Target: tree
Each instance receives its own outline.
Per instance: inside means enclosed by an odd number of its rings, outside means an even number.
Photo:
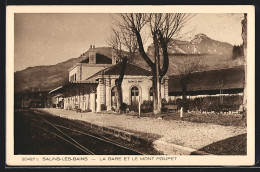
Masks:
[[[122,87],[121,87],[123,80],[124,76],[127,63],[127,57],[124,57],[122,61],[122,68],[119,78],[115,79],[116,91],[117,109],[116,107],[116,110],[120,113],[122,113],[122,102],[123,104],[122,95]]]
[[[119,78],[118,77],[115,81],[116,89],[116,96],[117,106],[116,110],[120,113],[122,113],[122,102],[123,104],[122,95],[122,87],[121,87],[123,80],[127,63],[128,60],[132,60],[135,56],[137,49],[137,44],[135,36],[132,33],[125,29],[116,27],[117,25],[116,21],[115,20],[114,27],[113,29],[112,27],[112,32],[111,36],[109,40],[109,44],[115,51],[117,55],[118,59],[118,61],[122,63],[122,70],[121,70]]]
[[[113,28],[111,30],[111,35],[109,39],[108,38],[108,43],[112,48],[115,52],[118,58],[121,59],[122,59],[122,58],[124,54],[124,52],[122,48],[123,44],[122,46],[122,36],[120,34],[120,32],[119,32]]]
[[[189,83],[190,82],[192,73],[197,72],[195,71],[200,71],[203,69],[205,69],[205,65],[203,61],[199,58],[196,58],[193,56],[184,55],[184,56],[179,57],[179,61],[176,61],[176,72],[178,76],[178,83],[180,84],[182,91],[182,100],[184,104],[183,107],[184,112],[186,112],[188,110],[187,101],[187,86]]]
[[[121,29],[127,30],[134,34],[137,40],[139,53],[151,69],[153,78],[152,82],[153,90],[153,110],[154,114],[161,113],[161,109],[162,105],[161,100],[161,83],[162,79],[168,70],[169,63],[169,59],[167,50],[167,46],[172,38],[175,37],[175,38],[179,35],[181,30],[184,26],[186,22],[190,19],[191,15],[187,14],[165,13],[167,14],[157,13],[148,14],[140,13],[128,13],[126,14],[120,14],[121,22],[117,24]],[[153,60],[146,53],[144,49],[142,34],[145,26],[147,27],[153,40],[154,54]],[[162,50],[162,54],[160,54],[160,50]]]
[[[244,17],[244,18],[241,23],[242,25],[242,32],[241,37],[242,35],[243,42],[242,47],[243,45],[244,60],[245,58],[244,63],[244,86],[243,103],[243,109],[244,107],[243,117],[241,117],[245,120],[245,124],[246,124],[247,112],[247,15],[245,12]]]
[[[239,57],[243,56],[243,46],[241,45],[234,45],[233,48],[232,53],[232,57],[233,59],[237,59]]]

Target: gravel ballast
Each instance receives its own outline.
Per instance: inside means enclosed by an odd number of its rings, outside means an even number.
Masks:
[[[117,114],[102,114],[87,112],[89,113],[78,113],[74,111],[60,109],[48,108],[43,109],[38,109],[49,113],[58,116],[76,120],[81,120],[98,125],[106,127],[118,128],[124,130],[133,132],[153,135],[157,135],[157,140],[163,141],[195,149],[199,149],[203,147],[218,141],[223,140],[235,136],[246,133],[246,127],[224,126],[211,124],[207,123],[198,123],[183,121],[171,120],[167,120],[152,118],[145,117],[137,118],[137,117],[124,114],[119,115]]]

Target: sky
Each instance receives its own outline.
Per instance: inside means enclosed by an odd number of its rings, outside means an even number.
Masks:
[[[110,35],[110,30],[112,18],[111,14],[106,14],[102,13],[94,14],[87,13],[83,14],[48,13],[16,13],[14,17],[14,71],[22,70],[32,66],[49,65],[53,65],[67,60],[72,58],[76,58],[89,49],[90,45],[94,45],[97,47],[108,46],[107,41]],[[186,25],[183,29],[183,33],[186,33],[186,38],[191,39],[197,34],[202,33],[213,39],[224,42],[227,42],[233,45],[238,45],[242,43],[241,32],[242,32],[241,21],[244,15],[240,14],[233,15],[229,14],[196,14]],[[145,49],[151,43],[151,39],[146,42]]]

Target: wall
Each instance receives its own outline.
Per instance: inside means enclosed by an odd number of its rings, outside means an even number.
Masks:
[[[103,69],[105,69],[105,67],[103,66],[84,66],[86,65],[82,66],[82,80],[84,80],[98,72]]]
[[[78,85],[73,86],[64,90],[64,109],[69,110],[79,108],[84,111],[89,109],[95,112],[95,90],[95,86],[88,84],[81,84],[80,86]],[[94,98],[93,96],[92,94],[94,94]]]
[[[125,76],[122,83],[122,90],[123,102],[129,105],[131,104],[131,88],[135,86],[138,88],[141,103],[146,100],[150,100],[150,95],[149,91],[152,86],[152,79],[151,81],[148,77],[142,76]],[[111,91],[115,85],[115,81],[116,77],[110,76],[110,79],[104,76],[105,80],[106,81],[101,81],[101,78],[99,81],[99,85],[97,89],[97,94],[98,92],[97,99],[97,111],[100,111],[100,106],[101,104],[105,104],[107,105],[107,109],[110,110],[111,108]],[[167,101],[168,99],[168,95],[165,97],[166,94],[168,94],[168,89],[163,88],[169,84],[162,84],[162,98],[166,98]]]
[[[72,75],[76,74],[76,79],[77,81],[84,80],[98,72],[99,72],[99,71],[111,66],[111,64],[87,64],[81,63],[83,64],[78,63],[78,64],[74,66],[74,67],[69,70],[69,81],[71,81],[71,79],[70,79]]]
[[[80,67],[78,66],[76,66],[70,70],[69,73],[69,81],[71,81],[71,76],[75,74],[76,74],[76,80],[80,80]]]

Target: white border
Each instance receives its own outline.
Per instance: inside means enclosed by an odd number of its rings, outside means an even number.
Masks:
[[[81,165],[86,166],[101,166],[103,165],[108,166],[115,165],[120,166],[124,165],[139,166],[167,166],[183,165],[190,166],[207,165],[211,166],[222,165],[253,165],[255,162],[255,90],[254,86],[255,84],[255,27],[255,10],[254,6],[244,6],[240,5],[232,6],[223,5],[223,6],[218,5],[212,6],[208,5],[200,6],[172,6],[174,5],[162,6],[147,5],[139,6],[96,6],[91,6],[7,6],[6,14],[7,18],[6,27],[7,32],[6,37],[7,46],[6,49],[6,82],[7,80],[6,92],[6,161],[7,165],[26,166],[36,165],[39,166],[46,165],[51,166],[66,165],[77,166]],[[178,158],[174,161],[104,161],[100,161],[99,158],[106,157],[113,157],[111,156],[58,156],[54,155],[50,156],[32,155],[33,156],[25,155],[14,155],[14,141],[13,137],[14,132],[13,128],[14,100],[14,22],[14,13],[122,13],[131,12],[136,13],[140,12],[147,13],[154,13],[159,12],[163,13],[167,12],[194,13],[248,13],[248,44],[247,55],[248,65],[247,63],[248,75],[248,117],[247,134],[248,132],[247,149],[247,156],[169,156]],[[89,161],[42,161],[42,157],[88,157]],[[38,158],[40,161],[22,161],[22,157],[29,157]],[[139,156],[119,156],[123,158],[126,157],[141,157]],[[151,157],[158,157],[156,156],[148,156]],[[90,160],[93,158],[97,160]]]

